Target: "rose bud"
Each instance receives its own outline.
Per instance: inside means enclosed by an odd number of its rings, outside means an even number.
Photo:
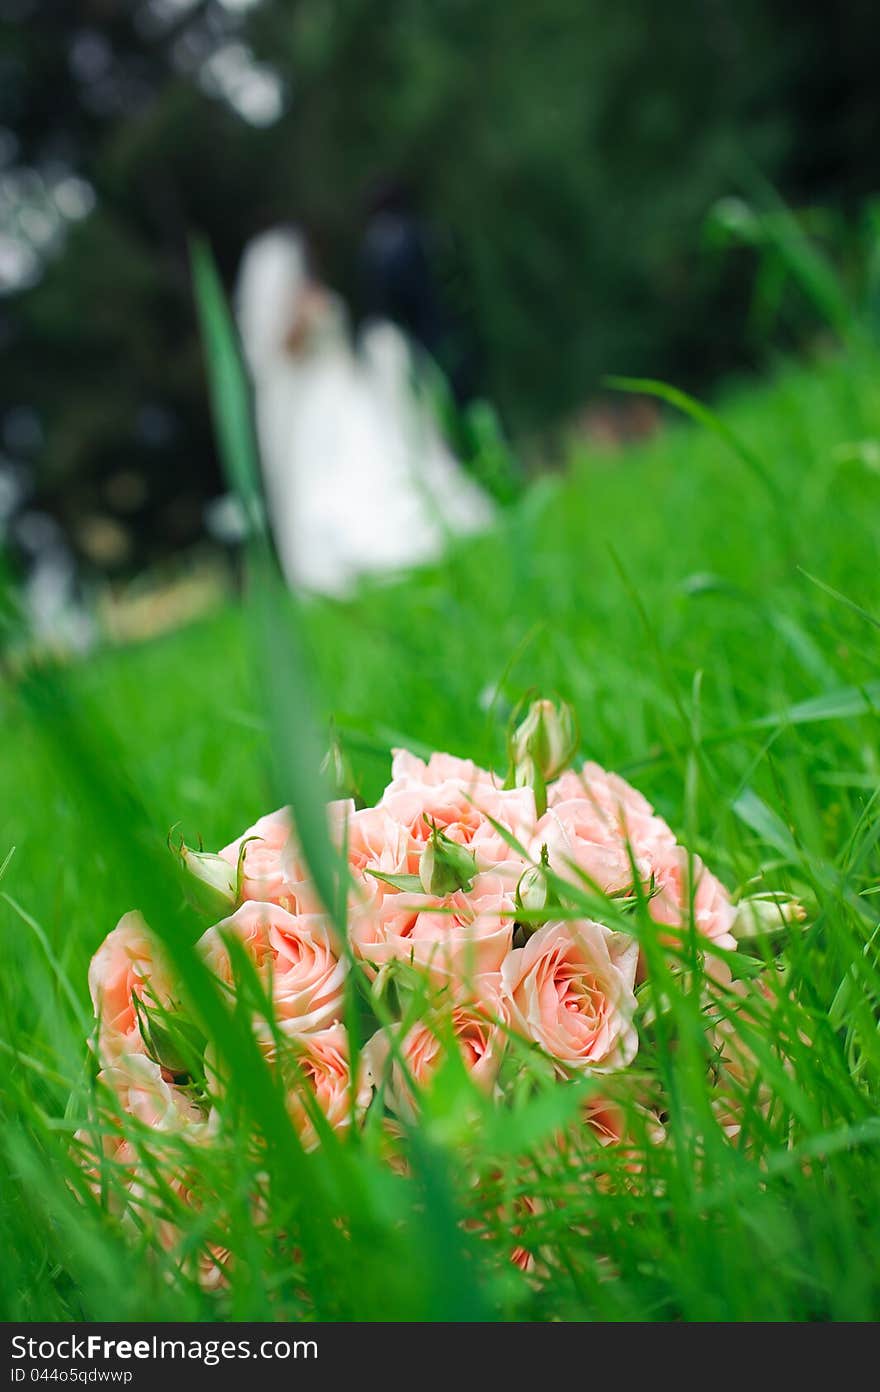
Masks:
[[[736,907],[736,913],[730,930],[736,941],[749,940],[778,934],[795,924],[805,922],[806,910],[799,900],[780,891],[767,891],[743,899]]]
[[[141,1036],[147,1056],[173,1075],[191,1075],[198,1067],[205,1048],[205,1037],[195,1024],[177,1011],[160,1010],[148,1004],[145,1000],[134,997],[133,1001]]]
[[[543,699],[532,702],[525,718],[514,731],[510,739],[509,749],[511,769],[508,782],[514,786],[530,786],[534,788],[540,816],[546,808],[546,785],[560,775],[570,763],[577,750],[579,738],[573,710],[567,703],[560,703],[558,707],[550,700]]]
[[[520,925],[528,935],[541,925],[536,916],[547,912],[545,921],[554,916],[554,912],[559,906],[559,899],[548,880],[549,856],[547,845],[542,844],[539,864],[526,868],[519,880],[515,893],[515,902],[517,910],[527,912],[530,916],[528,923]]]
[[[235,866],[219,855],[207,852],[193,850],[181,842],[178,851],[181,862],[186,869],[206,892],[204,897],[213,902],[212,906],[219,906],[225,908],[236,904],[238,897],[237,872]]]
[[[473,852],[446,836],[434,825],[429,840],[422,851],[419,863],[419,878],[423,889],[426,894],[442,897],[460,890],[471,891],[473,879],[477,872],[476,858]]]

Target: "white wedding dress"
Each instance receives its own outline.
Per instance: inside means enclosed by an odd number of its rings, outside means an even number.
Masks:
[[[443,442],[429,410],[413,391],[411,358],[406,340],[392,323],[377,323],[363,332],[357,353],[351,347],[344,309],[338,299],[309,280],[302,241],[295,232],[277,230],[260,235],[246,247],[238,280],[237,314],[245,355],[253,378],[257,423],[270,523],[285,576],[291,585],[341,597],[365,574],[389,574],[436,559],[452,534],[479,532],[491,524],[494,508],[482,490],[464,473]]]

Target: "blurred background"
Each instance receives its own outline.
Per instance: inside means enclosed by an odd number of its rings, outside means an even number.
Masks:
[[[187,238],[195,231],[208,238],[230,289],[246,244],[263,229],[293,222],[306,231],[313,274],[345,300],[354,322],[376,310],[376,280],[363,272],[377,213],[403,209],[426,260],[431,314],[384,302],[379,308],[422,341],[449,384],[445,430],[464,465],[502,460],[489,487],[503,503],[522,477],[554,466],[560,439],[577,431],[606,446],[652,429],[650,409],[609,399],[600,382],[605,373],[650,374],[704,396],[733,375],[760,371],[771,350],[805,348],[821,334],[820,321],[764,246],[750,208],[774,189],[849,279],[872,280],[878,209],[880,27],[872,0],[810,6],[799,0],[678,0],[660,7],[648,0],[502,0],[93,0],[0,0],[0,527],[8,569],[28,583],[36,616],[85,585],[112,597],[114,585],[162,567],[186,573],[185,610],[212,591],[225,533],[210,505],[223,491],[212,434],[190,278]],[[68,610],[68,642],[90,642],[89,615]],[[152,600],[144,624],[160,622]]]

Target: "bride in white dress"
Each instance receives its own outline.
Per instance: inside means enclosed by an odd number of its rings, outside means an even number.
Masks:
[[[282,567],[290,585],[333,595],[345,595],[361,575],[390,573],[428,562],[439,555],[451,534],[478,532],[491,524],[494,508],[482,490],[464,473],[444,443],[428,408],[413,389],[411,352],[403,335],[388,321],[366,328],[354,352],[342,301],[309,277],[303,240],[296,232],[277,229],[260,235],[246,247],[237,290],[237,314],[245,355],[253,378],[257,423],[270,521]]]

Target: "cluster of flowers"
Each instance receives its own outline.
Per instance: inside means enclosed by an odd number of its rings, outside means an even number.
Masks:
[[[510,771],[504,781],[469,761],[438,752],[425,761],[403,750],[395,751],[391,781],[376,805],[357,809],[350,799],[329,804],[329,831],[349,874],[345,941],[318,898],[287,809],[265,816],[216,855],[180,848],[187,869],[229,909],[200,939],[198,951],[231,1000],[237,993],[243,953],[262,987],[263,1003],[251,1012],[254,1034],[269,1065],[289,1071],[289,1112],[306,1150],[320,1144],[315,1108],[335,1131],[357,1124],[371,1104],[405,1123],[451,1045],[478,1089],[495,1096],[503,1060],[536,1055],[563,1080],[588,1072],[605,1074],[631,1066],[638,1049],[636,986],[647,972],[637,933],[626,929],[626,913],[634,904],[657,925],[658,941],[701,940],[708,971],[724,972],[742,914],[718,878],[678,842],[667,824],[629,783],[595,763],[569,768],[578,741],[570,713],[544,701],[535,703],[510,740]],[[132,912],[110,933],[92,960],[89,981],[97,1022],[95,1046],[103,1079],[120,1109],[155,1130],[211,1133],[223,1070],[189,1027],[172,974],[141,916]],[[346,976],[353,970],[366,974],[382,1022],[360,1054],[357,1077],[352,1081],[345,1015]],[[194,1085],[190,1054],[201,1049],[202,1096]],[[585,896],[598,906],[594,916],[583,911]]]

